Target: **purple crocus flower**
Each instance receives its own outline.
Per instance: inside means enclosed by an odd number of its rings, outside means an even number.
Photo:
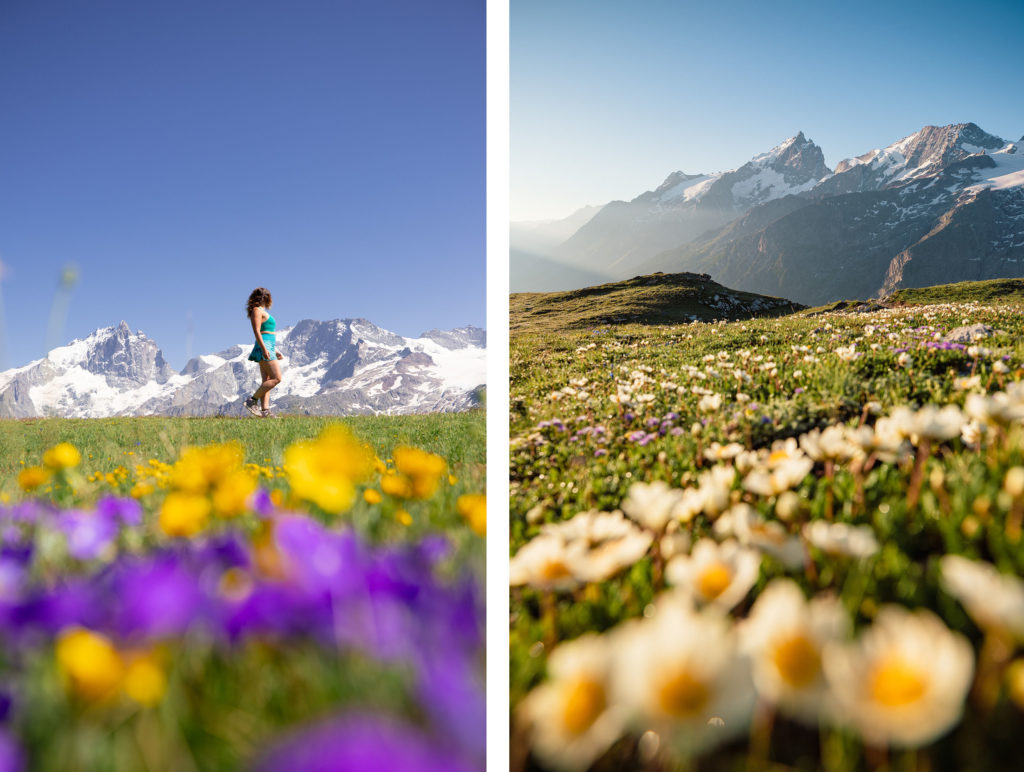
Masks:
[[[475,660],[449,653],[422,665],[419,670],[418,697],[440,733],[449,736],[455,746],[463,749],[482,763],[485,757],[486,727],[486,700],[483,686]]]
[[[115,603],[118,632],[125,637],[158,638],[183,636],[194,621],[202,600],[197,579],[183,564],[177,555],[168,553],[143,561],[122,563],[115,568],[108,597]]]
[[[273,513],[274,507],[273,501],[269,492],[266,489],[260,488],[251,496],[250,505],[253,511],[262,518],[270,517]]]
[[[130,498],[119,498],[112,496],[105,496],[98,501],[96,506],[97,512],[111,520],[115,520],[126,526],[138,525],[142,519],[142,508],[137,500]]]
[[[22,772],[26,767],[24,754],[20,747],[9,732],[0,728],[0,772]]]
[[[255,768],[256,772],[344,772],[352,770],[372,770],[376,772],[470,772],[475,769],[457,756],[445,745],[420,730],[392,718],[381,715],[348,714],[293,734],[262,755]]]
[[[308,592],[328,592],[332,594],[340,594],[362,585],[365,560],[362,547],[354,533],[339,534],[329,530],[310,518],[300,515],[283,515],[277,519],[274,530],[274,540],[281,554],[285,558],[290,578],[299,586]]]
[[[656,417],[647,418],[646,425],[649,428],[654,428],[660,424],[660,419]]]
[[[57,528],[66,536],[69,555],[79,560],[93,560],[112,550],[118,533],[117,523],[110,515],[99,512],[72,510],[60,514],[56,521]]]
[[[105,629],[108,620],[106,604],[94,581],[82,579],[75,579],[63,585],[48,591],[41,592],[19,606],[15,612],[15,622],[20,631],[38,627],[52,636],[68,626],[78,625],[96,630]]]

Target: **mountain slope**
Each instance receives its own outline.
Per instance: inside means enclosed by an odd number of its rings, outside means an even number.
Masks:
[[[753,208],[786,196],[806,192],[832,174],[825,164],[821,149],[800,133],[736,169],[718,174],[690,175],[674,172],[656,189],[645,193],[628,202],[616,201],[608,204],[553,252],[554,256],[572,264],[620,278],[635,274],[637,266],[654,255],[697,238],[708,231],[718,229]]]
[[[278,331],[278,350],[284,354],[282,384],[272,392],[272,402],[279,411],[320,414],[435,412],[466,409],[479,401],[478,389],[485,383],[485,332],[471,327],[448,331],[432,330],[417,338],[403,338],[360,318],[325,322],[306,320]],[[239,344],[218,353],[192,358],[178,374],[168,367],[155,343],[122,322],[118,327],[105,328],[50,352],[45,358],[0,374],[0,417],[64,416],[69,417],[103,417],[119,415],[210,415],[238,413],[240,400],[260,385],[257,367],[247,359],[252,344]]]
[[[511,294],[510,299],[510,327],[511,331],[583,329],[617,323],[673,324],[720,319],[736,319],[757,316],[775,316],[803,308],[788,300],[732,290],[718,284],[705,275],[682,273],[678,274],[656,274],[565,292]]]
[[[1024,157],[1014,145],[984,132],[972,123],[943,127],[928,127],[887,147],[838,164],[836,173],[800,196],[760,205],[727,226],[694,241],[664,252],[636,267],[640,271],[703,271],[729,286],[784,295],[813,306],[843,297],[872,297],[903,287],[1024,275]]]

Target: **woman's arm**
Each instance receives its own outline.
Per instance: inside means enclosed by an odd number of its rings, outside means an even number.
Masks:
[[[269,360],[270,356],[259,329],[259,325],[262,323],[263,319],[258,319],[259,315],[257,307],[254,307],[250,315],[250,320],[256,341],[262,350],[263,356],[265,360]]]

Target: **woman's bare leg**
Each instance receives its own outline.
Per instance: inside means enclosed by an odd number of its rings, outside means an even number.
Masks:
[[[263,410],[269,409],[269,399],[268,392],[280,383],[281,379],[280,364],[275,360],[270,361],[259,361],[259,365],[262,378],[262,383],[252,397],[261,403]]]

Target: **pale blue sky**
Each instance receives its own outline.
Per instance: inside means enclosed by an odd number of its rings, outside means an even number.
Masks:
[[[510,0],[510,208],[513,221],[564,217],[583,205],[631,198],[658,185],[673,170],[702,173],[732,169],[800,131],[822,147],[828,165],[891,143],[926,126],[973,121],[989,132],[1013,141],[1024,135],[1024,101],[1019,98],[1024,30],[1024,4],[1017,0],[982,0],[968,5],[958,2],[809,2],[805,0],[690,2],[683,0]]]
[[[42,357],[59,274],[66,263],[76,263],[81,278],[71,293],[61,343],[124,320],[156,341],[174,368],[185,365],[192,319],[191,354],[209,353],[252,339],[243,304],[254,286],[270,287],[279,326],[305,319],[361,317],[408,337],[432,328],[485,324],[485,0],[300,0],[180,0],[154,3],[135,0],[5,0],[0,7],[0,259],[3,264],[0,370]]]

